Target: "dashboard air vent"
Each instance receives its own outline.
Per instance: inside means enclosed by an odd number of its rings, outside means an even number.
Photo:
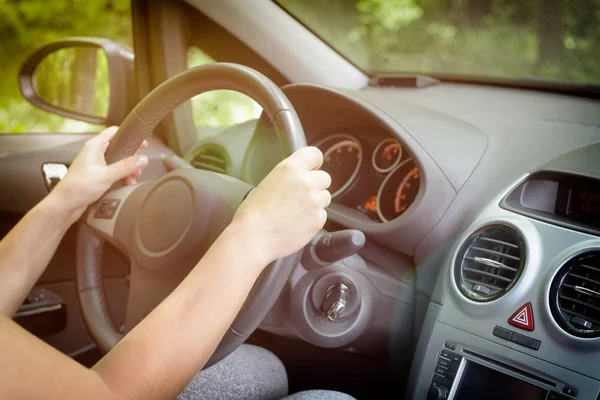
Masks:
[[[472,234],[465,242],[459,251],[455,266],[455,278],[460,291],[468,298],[475,301],[484,302],[491,301],[501,297],[511,289],[520,276],[523,269],[525,258],[525,250],[522,238],[519,232],[512,228],[504,225],[492,225],[483,228]]]
[[[590,251],[577,256],[568,261],[559,271],[553,280],[550,291],[550,304],[553,316],[558,324],[566,331],[574,336],[586,338],[600,338],[600,251]]]
[[[196,168],[224,174],[227,174],[229,163],[229,158],[225,149],[219,145],[213,144],[209,144],[200,147],[194,151],[189,162]]]

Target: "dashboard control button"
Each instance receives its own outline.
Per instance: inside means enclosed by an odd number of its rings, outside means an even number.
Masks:
[[[446,350],[442,350],[440,354],[443,357],[453,362],[458,363],[462,360],[462,357],[458,355],[457,354]]]
[[[436,366],[434,372],[450,379],[454,379],[456,375],[456,371],[453,371],[442,366]]]
[[[445,347],[451,350],[455,350],[457,345],[456,344],[456,343],[450,341],[446,341],[444,345],[445,345]]]
[[[501,338],[507,340],[511,340],[511,336],[513,332],[504,328],[497,326],[496,326],[493,331],[493,335]]]
[[[529,331],[533,331],[535,329],[534,320],[533,309],[531,303],[526,303],[521,307],[508,319],[508,323],[518,328]]]
[[[576,396],[578,395],[578,391],[576,388],[568,386],[564,386],[562,392],[570,396]]]
[[[448,369],[454,372],[456,372],[457,371],[460,364],[458,363],[452,362],[448,360],[441,358],[439,358],[437,364],[439,366],[441,366]]]
[[[432,382],[443,386],[450,387],[452,386],[453,382],[453,380],[445,377],[436,373],[434,373]]]
[[[112,219],[116,212],[121,200],[119,199],[105,199],[100,202],[94,214],[94,218],[99,219]]]
[[[559,393],[555,392],[549,392],[546,398],[546,400],[571,400],[570,398]]]
[[[513,333],[511,336],[510,341],[529,348],[534,350],[538,350],[540,346],[541,342],[537,340],[531,338],[517,333]]]

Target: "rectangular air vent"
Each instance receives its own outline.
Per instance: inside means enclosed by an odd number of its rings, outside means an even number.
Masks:
[[[191,158],[190,162],[195,168],[225,174],[227,174],[229,159],[225,150],[220,146],[212,144],[209,144],[202,146],[196,150]]]

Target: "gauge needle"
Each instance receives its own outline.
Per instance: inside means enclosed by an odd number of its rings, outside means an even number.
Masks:
[[[335,157],[337,162],[340,167],[341,165],[341,163],[336,153]]]

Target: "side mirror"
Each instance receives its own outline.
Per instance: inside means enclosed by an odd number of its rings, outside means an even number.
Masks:
[[[22,95],[33,105],[52,113],[90,123],[106,125],[119,125],[133,107],[134,95],[135,97],[133,54],[110,40],[99,38],[69,38],[46,45],[34,52],[23,64],[19,73],[19,84]]]

